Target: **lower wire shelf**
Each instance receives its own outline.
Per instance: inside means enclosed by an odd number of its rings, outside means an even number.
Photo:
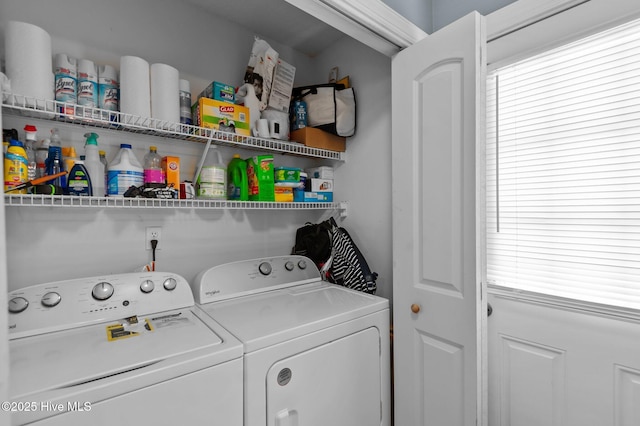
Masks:
[[[118,197],[94,197],[53,195],[5,194],[5,206],[36,207],[88,208],[157,208],[180,209],[226,209],[261,210],[340,210],[343,217],[346,210],[346,203],[320,202],[273,202],[191,199],[132,198]]]

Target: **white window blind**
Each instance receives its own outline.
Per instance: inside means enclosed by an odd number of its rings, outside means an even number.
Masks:
[[[596,303],[640,309],[640,22],[636,21],[494,71],[488,77],[487,128],[487,275],[490,284]]]

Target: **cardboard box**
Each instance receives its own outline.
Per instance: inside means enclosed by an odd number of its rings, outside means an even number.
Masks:
[[[207,98],[200,98],[192,108],[192,114],[196,126],[234,133],[245,136],[251,136],[250,125],[250,113],[247,107]]]
[[[335,135],[316,128],[306,127],[291,132],[290,137],[291,141],[302,143],[306,146],[334,151],[344,152],[346,149],[346,138]]]
[[[180,161],[179,157],[171,156],[164,156],[161,163],[163,169],[165,173],[166,185],[172,187],[178,191],[180,188]]]
[[[309,192],[294,190],[294,202],[333,202],[333,192]]]
[[[212,99],[217,100],[222,102],[235,103],[235,90],[234,86],[214,81],[205,88],[197,97],[196,101],[203,97]]]
[[[272,154],[253,156],[247,160],[247,166],[248,190],[250,201],[275,201],[275,186],[274,179],[273,156]]]
[[[306,180],[306,184],[307,190],[313,192],[333,192],[334,188],[332,179],[325,179],[311,178]]]
[[[319,166],[321,167],[310,168],[306,170],[309,178],[332,179],[334,179],[334,171],[333,167],[327,166]]]

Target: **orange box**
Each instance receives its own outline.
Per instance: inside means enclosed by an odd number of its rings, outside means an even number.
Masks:
[[[346,149],[346,138],[334,135],[334,134],[312,127],[306,127],[301,129],[295,130],[290,133],[290,140],[293,141],[302,143],[306,146],[334,151],[344,152]]]
[[[171,156],[164,156],[162,159],[162,167],[165,173],[166,185],[175,189],[179,191],[180,187],[180,161],[179,157]]]

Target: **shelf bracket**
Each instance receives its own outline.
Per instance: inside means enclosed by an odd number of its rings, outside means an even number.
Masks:
[[[348,202],[340,202],[339,204],[340,218],[343,219],[347,218],[348,214]]]

